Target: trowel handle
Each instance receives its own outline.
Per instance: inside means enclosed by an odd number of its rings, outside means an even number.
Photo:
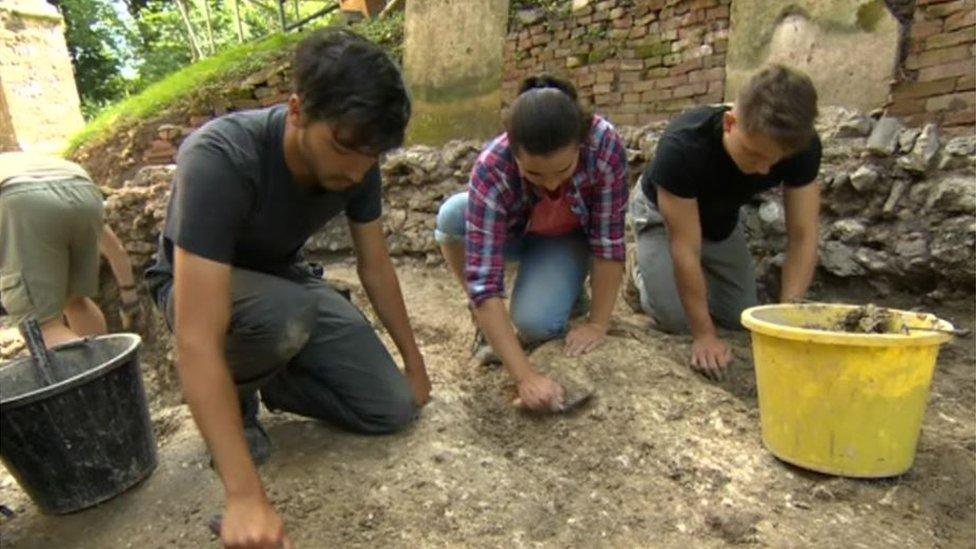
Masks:
[[[45,383],[49,385],[54,383],[52,372],[52,359],[44,343],[42,334],[38,322],[32,319],[26,319],[19,324],[18,328],[25,342],[34,361],[38,368]]]

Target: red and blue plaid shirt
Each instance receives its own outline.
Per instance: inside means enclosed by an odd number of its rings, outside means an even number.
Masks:
[[[466,215],[466,280],[470,299],[476,306],[490,297],[504,297],[504,267],[503,248],[507,238],[516,238],[524,234],[535,201],[534,194],[527,186],[532,185],[521,177],[505,133],[493,140],[479,156],[473,168],[468,187],[468,203]],[[625,214],[628,202],[627,159],[623,142],[611,123],[595,115],[587,142],[580,149],[580,159],[576,170],[570,178],[568,192],[572,211],[578,216],[581,228],[587,236],[593,256],[610,260],[625,261]]]

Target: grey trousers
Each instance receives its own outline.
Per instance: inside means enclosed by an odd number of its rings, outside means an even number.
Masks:
[[[637,242],[637,260],[633,275],[639,292],[642,309],[653,318],[660,330],[673,333],[688,333],[689,326],[676,284],[668,234],[662,216],[639,188],[633,193],[629,208]],[[720,241],[702,240],[701,263],[706,283],[709,310],[714,322],[724,328],[741,329],[740,318],[742,311],[758,303],[754,265],[748,249],[743,229],[740,224],[727,239]]]
[[[247,400],[258,388],[265,406],[273,410],[281,410],[326,421],[356,432],[369,433],[392,432],[412,421],[416,411],[409,385],[380,339],[360,311],[345,298],[304,266],[296,265],[280,276],[235,268],[232,273],[232,314],[226,345],[227,362],[240,393],[245,414],[255,414],[258,408]],[[172,285],[160,291],[160,306],[165,311],[169,325],[173,325]]]

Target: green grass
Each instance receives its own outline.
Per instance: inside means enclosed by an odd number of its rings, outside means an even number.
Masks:
[[[320,21],[311,23],[303,32],[278,33],[257,41],[245,43],[183,68],[150,85],[139,93],[128,97],[105,108],[71,139],[63,155],[70,156],[85,144],[99,143],[109,138],[116,132],[140,123],[176,104],[181,104],[198,96],[203,97],[213,87],[224,86],[267,66],[269,62],[289,56],[293,46],[309,33],[331,22],[331,18],[325,18]],[[403,30],[403,14],[399,13],[383,20],[373,20],[354,25],[350,28],[385,48],[392,57],[399,62],[402,56]]]
[[[244,76],[265,66],[269,60],[282,55],[282,51],[306,36],[304,32],[284,34],[278,33],[255,42],[242,44],[183,68],[150,85],[140,93],[124,99],[104,109],[70,140],[64,155],[69,156],[83,144],[101,141],[123,126],[146,119],[185,99],[205,88],[209,85]]]

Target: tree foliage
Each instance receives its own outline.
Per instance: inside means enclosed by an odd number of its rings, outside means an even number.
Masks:
[[[176,70],[200,59],[213,56],[244,41],[252,41],[280,30],[276,0],[47,0],[58,8],[65,20],[65,33],[85,116],[89,119],[108,104],[138,92]],[[291,21],[304,17],[322,8],[332,0],[287,2],[287,18]],[[393,27],[376,31],[384,38],[397,32]]]

